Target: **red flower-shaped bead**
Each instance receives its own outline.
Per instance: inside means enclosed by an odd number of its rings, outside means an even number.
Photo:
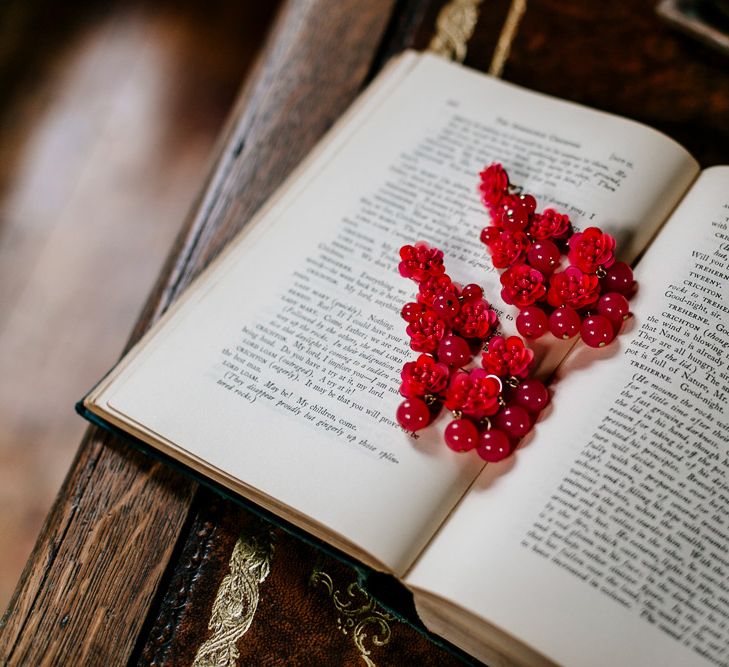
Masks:
[[[445,336],[448,331],[446,324],[436,313],[430,310],[426,310],[422,315],[408,325],[406,332],[410,339],[410,346],[414,351],[430,353],[435,352],[441,339]]]
[[[526,347],[521,339],[517,335],[506,338],[502,336],[496,336],[489,341],[488,348],[482,355],[482,366],[488,372],[501,377],[513,376],[519,378],[527,377],[534,355],[533,351]]]
[[[503,197],[507,194],[509,182],[508,176],[503,168],[501,164],[495,163],[484,169],[480,174],[480,180],[479,189],[482,201],[486,207],[492,210],[498,207]]]
[[[532,218],[528,230],[531,237],[535,240],[560,239],[565,237],[569,233],[570,227],[570,221],[568,216],[559,213],[553,209],[549,208],[544,210],[541,214],[535,214]]]
[[[501,229],[497,227],[485,227],[480,236],[482,242],[486,245],[491,255],[493,266],[498,269],[509,267],[523,259],[529,247],[529,241],[525,233],[519,231],[515,232]]]
[[[474,369],[469,372],[460,372],[453,375],[447,391],[445,405],[448,410],[459,410],[466,416],[477,420],[496,413],[500,408],[498,400],[502,387],[500,380],[495,376],[482,369]]]
[[[550,281],[550,286],[547,296],[548,303],[556,308],[565,305],[575,309],[582,308],[595,302],[600,294],[600,287],[599,280],[596,275],[585,273],[575,266],[570,266],[564,271],[553,274]]]
[[[448,275],[444,274],[443,275],[427,277],[420,282],[417,298],[418,302],[432,307],[437,297],[443,294],[452,294],[458,297],[458,291],[457,286],[453,283]]]
[[[436,248],[430,248],[426,243],[420,242],[414,246],[408,245],[403,246],[400,250],[401,261],[398,268],[401,275],[406,278],[410,278],[418,282],[430,276],[439,276],[445,274],[445,268],[443,262],[443,252]]]
[[[422,397],[429,394],[436,395],[445,390],[448,382],[450,372],[446,364],[436,362],[434,358],[427,354],[421,354],[416,361],[406,363],[403,367],[401,374],[402,383],[400,389],[400,393],[407,398]]]
[[[595,273],[600,266],[606,268],[612,265],[615,260],[614,256],[615,242],[614,237],[604,233],[597,227],[590,227],[583,232],[574,234],[569,241],[570,250],[568,256],[570,263],[586,273]]]
[[[481,299],[477,300],[465,301],[461,306],[460,311],[453,321],[453,329],[465,338],[478,338],[485,339],[498,323],[498,317],[487,301]]]
[[[544,297],[546,290],[542,273],[524,264],[519,264],[507,270],[501,275],[500,280],[503,287],[501,293],[503,300],[508,304],[523,308],[532,305]]]

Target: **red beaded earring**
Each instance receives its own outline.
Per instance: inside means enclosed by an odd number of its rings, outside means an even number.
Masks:
[[[480,238],[489,250],[494,268],[506,270],[501,274],[502,298],[506,303],[517,307],[520,311],[516,319],[517,330],[526,338],[537,338],[549,331],[557,338],[570,339],[579,333],[586,345],[601,348],[612,341],[629,315],[628,297],[636,290],[632,272],[627,263],[614,261],[615,239],[596,227],[590,227],[581,232],[574,232],[568,216],[549,208],[538,214],[536,199],[510,183],[508,175],[500,164],[495,163],[481,171],[479,189],[482,201],[490,213],[491,224],[482,230]],[[562,268],[564,254],[570,265]]]
[[[445,442],[454,451],[463,452],[475,449],[482,459],[493,462],[503,459],[513,451],[520,438],[525,435],[549,400],[549,392],[540,381],[528,378],[534,355],[517,335],[507,338],[494,334],[499,321],[495,312],[483,297],[483,291],[476,283],[461,287],[445,273],[442,251],[420,243],[401,247],[399,271],[404,277],[413,279],[419,286],[417,301],[405,304],[401,312],[413,351],[422,352],[416,361],[406,363],[402,369],[400,393],[406,398],[397,409],[396,420],[406,431],[413,433],[427,426],[444,405],[455,417],[445,429]],[[485,345],[480,368],[465,368]]]

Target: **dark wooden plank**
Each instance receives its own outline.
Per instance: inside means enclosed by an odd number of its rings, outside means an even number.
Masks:
[[[45,526],[0,628],[0,658],[10,664],[127,663],[157,586],[187,518],[195,487],[192,482],[136,453],[119,440],[90,429]],[[366,4],[350,0],[290,0],[283,8],[248,86],[244,90],[219,145],[219,158],[147,304],[132,339],[136,339],[251,216],[356,95],[372,66],[395,0],[372,0]]]
[[[193,497],[194,483],[183,479],[167,467],[129,449],[114,438],[94,430],[86,440],[61,497],[62,502],[57,502],[24,576],[19,593],[11,604],[3,639],[3,655],[9,664],[28,665],[53,664],[100,664],[111,656],[124,656],[135,643],[138,632],[136,615],[143,613],[165,566],[186,517],[186,509]]]

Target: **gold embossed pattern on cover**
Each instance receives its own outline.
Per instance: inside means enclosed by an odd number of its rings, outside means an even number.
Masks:
[[[260,597],[259,588],[270,572],[273,555],[273,535],[268,529],[261,532],[241,535],[234,547],[229,564],[229,572],[222,581],[215,599],[208,627],[213,633],[199,648],[192,667],[227,667],[235,664],[239,654],[236,643],[249,629],[253,621]]]
[[[390,622],[397,622],[396,618],[381,608],[367,591],[363,590],[355,580],[346,586],[344,595],[335,585],[330,575],[315,567],[309,580],[314,585],[323,585],[327,590],[337,612],[337,624],[340,631],[345,635],[350,635],[364,663],[369,667],[376,667],[367,644],[370,642],[377,647],[385,646],[390,641],[392,634],[390,626]]]
[[[436,21],[436,32],[429,45],[429,50],[437,54],[462,63],[467,53],[467,44],[473,34],[479,15],[479,10],[482,0],[451,0],[441,10]]]

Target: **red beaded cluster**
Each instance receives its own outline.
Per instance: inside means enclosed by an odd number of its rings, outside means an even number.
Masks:
[[[629,315],[628,299],[636,289],[632,271],[627,264],[615,260],[615,239],[596,227],[590,227],[581,232],[574,232],[568,216],[548,207],[540,213],[536,211],[537,201],[532,195],[519,193],[519,189],[510,184],[508,175],[500,164],[492,164],[481,172],[479,189],[482,201],[491,214],[491,224],[482,230],[480,238],[489,250],[494,268],[506,270],[501,274],[502,298],[506,303],[518,307],[520,312],[516,319],[517,330],[526,338],[537,338],[549,331],[559,339],[570,339],[579,333],[586,345],[601,348],[612,341]],[[567,256],[568,266],[563,268],[563,256]]]
[[[445,273],[442,252],[423,243],[401,248],[400,274],[419,283],[417,301],[406,303],[402,310],[412,350],[421,352],[417,360],[404,364],[400,392],[405,398],[395,413],[399,424],[410,433],[426,427],[444,406],[453,413],[454,419],[445,429],[445,441],[451,449],[462,452],[474,449],[482,459],[493,462],[503,459],[513,451],[521,437],[525,435],[549,400],[549,392],[540,381],[528,378],[534,355],[517,335],[507,338],[494,334],[498,323],[497,315],[483,296],[483,291],[476,283],[461,287]],[[481,368],[464,369],[482,349]]]

